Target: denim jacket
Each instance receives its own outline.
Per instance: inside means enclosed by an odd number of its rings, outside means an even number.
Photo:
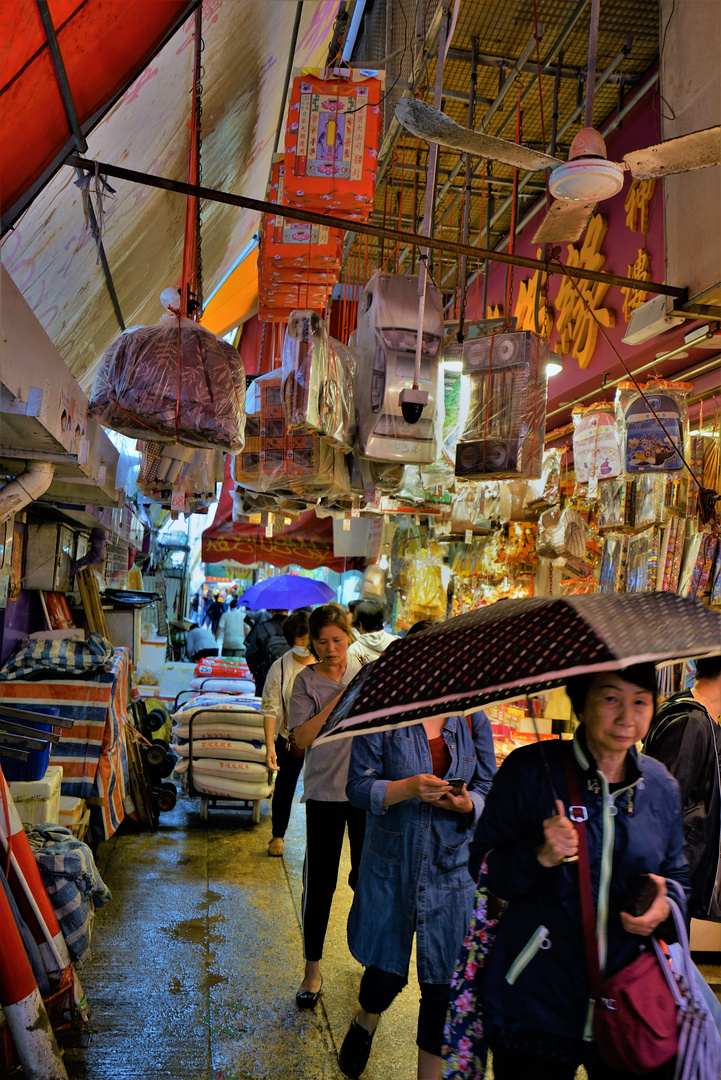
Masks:
[[[467,718],[449,717],[441,733],[452,757],[448,777],[464,777],[474,810],[465,815],[413,798],[386,808],[382,804],[388,782],[433,771],[427,734],[422,724],[354,738],[346,791],[350,803],[369,812],[358,882],[348,924],[348,938],[351,954],[365,967],[373,965],[387,972],[407,977],[414,933],[416,937],[418,975],[421,982],[449,984],[456,958],[471,916],[475,885],[468,871],[469,846],[496,768],[491,726],[484,712],[471,715],[472,737]]]

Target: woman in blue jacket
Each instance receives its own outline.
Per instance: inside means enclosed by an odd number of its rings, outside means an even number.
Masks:
[[[539,745],[516,749],[505,761],[494,782],[472,846],[471,869],[475,874],[486,859],[488,889],[509,904],[499,923],[496,939],[488,957],[481,989],[484,1035],[493,1050],[494,1080],[572,1080],[579,1065],[585,1065],[590,1080],[614,1080],[628,1076],[605,1065],[591,1035],[592,1003],[584,949],[577,862],[562,863],[578,851],[578,836],[564,809],[569,803],[560,742],[546,742],[545,749],[559,800],[553,817]],[[660,762],[638,753],[634,745],[646,735],[656,704],[656,676],[651,663],[571,680],[566,689],[580,721],[573,745],[580,797],[588,813],[586,828],[599,953],[603,975],[610,977],[635,959],[644,941],[670,915],[664,878],[676,880],[686,891],[688,883],[678,785]],[[644,915],[632,918],[626,907],[644,876],[648,874],[656,885],[656,897]],[[672,1065],[645,1075],[659,1079],[673,1073]]]
[[[475,887],[468,871],[469,843],[496,770],[492,733],[486,713],[478,712],[469,717],[443,717],[393,731],[354,738],[346,790],[350,803],[369,812],[358,882],[348,924],[349,947],[354,957],[365,967],[359,994],[359,1011],[346,1036],[338,1059],[345,1076],[357,1078],[366,1066],[377,1021],[407,983],[414,933],[421,995],[418,1028],[418,1076],[426,1080],[440,1077],[443,1031],[454,964],[471,915]]]

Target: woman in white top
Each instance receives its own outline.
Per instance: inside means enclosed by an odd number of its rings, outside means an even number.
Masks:
[[[289,651],[271,665],[264,685],[261,707],[265,732],[266,762],[269,768],[279,772],[272,799],[272,838],[267,849],[270,856],[279,857],[283,855],[284,836],[288,826],[296,785],[303,766],[304,752],[289,741],[288,720],[290,700],[296,677],[308,665],[316,662],[310,651],[310,634],[308,616],[302,611],[285,619],[281,627],[290,647]]]

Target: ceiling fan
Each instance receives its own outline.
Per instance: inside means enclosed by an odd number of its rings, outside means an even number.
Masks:
[[[403,98],[395,105],[395,115],[402,126],[417,138],[529,171],[552,170],[549,180],[549,189],[554,201],[533,238],[535,243],[572,242],[578,240],[592,217],[598,202],[616,195],[622,189],[625,171],[629,171],[634,179],[651,179],[712,166],[721,163],[721,125],[668,140],[624,155],[621,162],[608,161],[604,139],[592,126],[599,0],[595,0],[592,6],[585,124],[571,143],[567,162],[524,146],[459,126],[450,117],[415,98]]]

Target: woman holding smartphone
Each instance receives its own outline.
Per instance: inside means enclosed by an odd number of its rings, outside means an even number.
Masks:
[[[466,718],[457,716],[435,718],[412,726],[353,738],[346,792],[352,805],[369,812],[358,883],[348,923],[350,953],[366,968],[361,981],[358,1012],[349,1029],[338,1057],[341,1069],[347,1077],[358,1078],[365,1069],[378,1019],[407,983],[414,932],[421,997],[418,1026],[418,1077],[422,1080],[440,1078],[443,1032],[454,964],[471,917],[475,886],[468,870],[469,846],[496,769],[491,726],[484,712],[477,712]]]

